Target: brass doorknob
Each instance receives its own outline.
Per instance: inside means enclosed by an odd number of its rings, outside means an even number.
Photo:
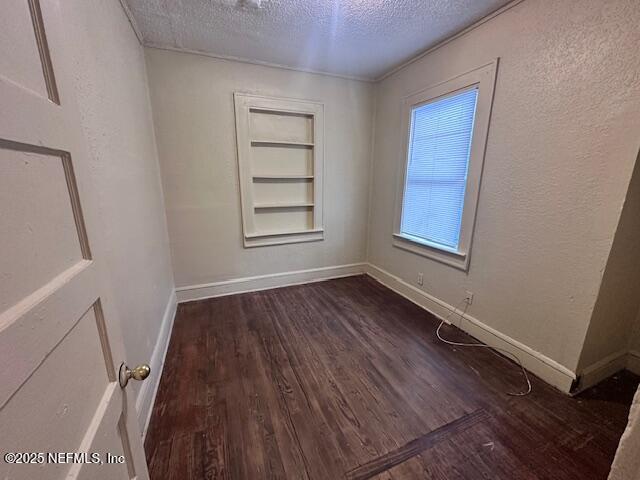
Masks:
[[[131,369],[123,362],[120,367],[119,372],[119,383],[122,388],[126,387],[130,378],[139,381],[145,380],[149,375],[151,370],[148,364],[143,364],[139,365],[132,369]]]

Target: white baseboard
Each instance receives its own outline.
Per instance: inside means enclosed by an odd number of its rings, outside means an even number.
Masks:
[[[455,307],[417,288],[383,269],[372,264],[357,263],[241,278],[218,282],[177,288],[170,298],[163,317],[161,329],[152,356],[150,364],[152,373],[151,377],[143,383],[136,402],[138,422],[145,438],[162,372],[172,330],[178,303],[246,292],[263,290],[357,275],[365,273],[397,293],[423,308],[438,318],[443,320]],[[490,346],[503,349],[517,356],[525,368],[565,393],[569,393],[577,375],[566,367],[510,337],[490,327],[466,313],[461,328],[475,338]],[[640,376],[640,352],[632,350],[613,354],[583,370],[580,377],[579,391],[586,389],[622,369],[627,369]]]
[[[461,323],[460,328],[487,345],[505,350],[517,356],[525,368],[565,393],[569,393],[576,376],[574,372],[550,358],[520,342],[494,329],[468,314],[463,315],[465,321]],[[367,274],[387,287],[428,311],[440,319],[444,319],[455,308],[447,303],[413,286],[396,276],[372,264],[368,264]]]
[[[366,271],[366,263],[350,264],[271,274],[249,277],[239,278],[217,282],[176,288],[177,299],[179,303],[228,295],[269,289],[314,282],[362,274]]]
[[[612,354],[589,366],[583,369],[579,376],[579,383],[574,394],[581,392],[597,384],[603,380],[620,371],[625,369],[637,375],[640,375],[640,352],[633,350],[622,350]]]
[[[136,402],[136,407],[138,418],[138,423],[142,432],[143,442],[146,435],[162,372],[174,322],[177,306],[177,300],[175,292],[172,292],[165,310],[157,340],[152,355],[150,362],[151,374],[142,384]]]
[[[634,350],[630,350],[627,355],[626,369],[637,375],[640,375],[640,352]]]
[[[583,369],[579,375],[579,382],[572,393],[577,394],[595,385],[605,379],[618,372],[627,368],[629,361],[630,353],[624,350],[613,353]]]

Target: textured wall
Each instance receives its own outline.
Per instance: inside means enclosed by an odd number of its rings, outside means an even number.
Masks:
[[[580,360],[580,368],[587,367],[610,355],[628,350],[640,306],[640,160],[635,167],[610,254],[607,263],[601,286],[591,320]]]
[[[360,262],[365,260],[366,230],[372,109],[372,86],[362,82],[214,59],[197,55],[146,49],[146,54],[155,125],[163,179],[174,273],[177,286],[186,286],[264,274]],[[323,101],[325,105],[324,207],[325,241],[243,249],[236,147],[233,91]]]
[[[638,150],[640,125],[640,10],[635,0],[602,1],[598,0],[527,0],[394,74],[377,86],[374,166],[369,243],[369,261],[414,284],[418,272],[424,272],[424,290],[455,306],[463,299],[465,289],[476,292],[470,315],[572,369],[576,368],[611,246]],[[489,136],[469,274],[392,247],[392,231],[396,174],[401,163],[400,98],[486,63],[496,57],[501,57]]]
[[[150,361],[166,306],[174,288],[170,262],[168,239],[143,52],[118,1],[74,0],[64,4],[71,43],[76,47],[75,56],[78,97],[84,132],[90,155],[89,159],[99,202],[99,211],[108,252],[107,262],[114,302],[121,321],[128,363],[132,365]],[[141,385],[134,381],[133,389],[137,392]]]

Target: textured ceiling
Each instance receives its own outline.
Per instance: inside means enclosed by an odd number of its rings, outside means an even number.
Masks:
[[[280,65],[295,68],[370,79],[375,79],[429,47],[454,34],[506,4],[509,0],[158,0],[125,0],[142,35],[144,45],[204,52],[212,55]]]

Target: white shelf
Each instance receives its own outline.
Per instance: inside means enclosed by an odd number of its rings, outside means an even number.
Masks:
[[[244,237],[248,239],[266,237],[276,236],[299,235],[317,233],[321,233],[325,230],[321,228],[319,229],[309,229],[297,230],[283,231],[259,232],[247,234]]]
[[[266,174],[264,175],[254,175],[251,177],[255,180],[311,180],[315,177],[312,175],[270,175]]]
[[[324,232],[322,228],[316,229],[288,230],[276,231],[266,231],[247,234],[244,239],[245,247],[249,248],[273,245],[282,245],[291,243],[310,242],[321,241],[324,237]]]
[[[312,148],[314,147],[314,143],[306,142],[299,142],[276,140],[259,140],[255,139],[251,141],[251,146],[261,146],[259,145],[267,146],[292,146]]]
[[[301,208],[313,207],[315,203],[303,202],[296,202],[292,203],[269,203],[255,204],[253,208],[257,210],[260,209],[274,209],[282,208],[280,209],[295,208]]]

